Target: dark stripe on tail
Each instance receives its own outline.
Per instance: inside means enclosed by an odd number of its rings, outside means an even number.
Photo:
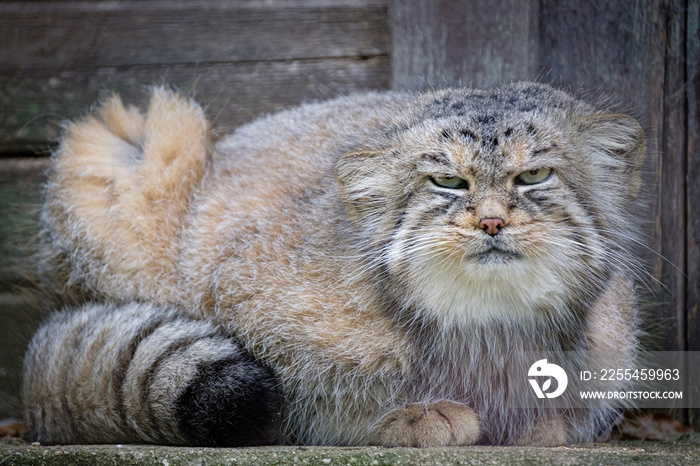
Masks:
[[[124,397],[123,388],[129,368],[132,362],[139,345],[162,325],[176,320],[178,316],[173,313],[155,315],[145,322],[135,335],[124,348],[120,351],[115,368],[113,372],[112,381],[113,391],[115,395],[120,417],[124,426],[131,429],[127,420],[127,415],[126,408],[124,404]]]
[[[197,342],[207,338],[216,336],[215,331],[210,334],[186,337],[170,344],[156,359],[139,379],[139,392],[141,405],[146,412],[146,417],[157,438],[163,438],[162,432],[159,425],[158,419],[154,412],[150,401],[151,389],[155,376],[161,364],[170,358],[179,355],[184,352]]]

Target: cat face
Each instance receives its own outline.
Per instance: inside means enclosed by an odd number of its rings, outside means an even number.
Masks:
[[[616,242],[621,232],[609,225],[630,215],[623,211],[636,193],[643,148],[642,133],[634,119],[620,115],[601,114],[562,93],[546,88],[525,89],[512,87],[493,95],[449,90],[427,98],[404,126],[394,131],[390,149],[349,154],[341,159],[336,170],[349,215],[365,232],[372,265],[383,267],[405,306],[451,325],[462,325],[477,320],[514,319],[564,311],[574,302],[593,296],[617,264],[626,261]]]

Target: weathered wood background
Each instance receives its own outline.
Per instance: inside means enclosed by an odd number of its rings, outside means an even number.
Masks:
[[[130,101],[142,101],[149,85],[166,82],[197,98],[222,133],[263,114],[303,102],[368,89],[421,89],[445,85],[490,86],[517,80],[534,79],[568,89],[585,98],[606,99],[639,119],[647,131],[650,153],[644,182],[651,201],[649,210],[638,214],[647,220],[648,249],[639,250],[659,284],[655,288],[645,322],[651,346],[672,350],[700,350],[700,152],[700,73],[700,0],[503,0],[238,0],[134,0],[130,1],[29,1],[0,3],[0,417],[19,414],[17,393],[22,352],[39,316],[31,307],[32,293],[19,294],[16,285],[26,285],[21,272],[35,232],[36,208],[47,152],[60,133],[61,121],[85,114],[96,100],[117,91]],[[691,411],[677,414],[700,428],[700,419]],[[700,398],[700,386],[695,380],[693,396]]]

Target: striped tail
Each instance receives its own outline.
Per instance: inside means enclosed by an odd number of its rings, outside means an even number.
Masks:
[[[189,319],[175,309],[143,304],[112,306],[91,304],[77,310],[55,313],[35,334],[25,358],[23,390],[27,426],[33,441],[49,444],[82,443],[151,443],[181,445],[230,446],[269,444],[276,442],[280,420],[280,401],[274,377],[269,370],[258,363],[222,330],[210,323]]]

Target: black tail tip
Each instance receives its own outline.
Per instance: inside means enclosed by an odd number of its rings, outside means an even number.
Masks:
[[[240,357],[221,360],[200,365],[197,375],[179,397],[176,402],[176,414],[180,428],[193,445],[200,446],[235,447],[246,446],[269,445],[277,443],[281,418],[281,401],[275,377],[269,369],[261,365],[250,356],[246,354]]]

